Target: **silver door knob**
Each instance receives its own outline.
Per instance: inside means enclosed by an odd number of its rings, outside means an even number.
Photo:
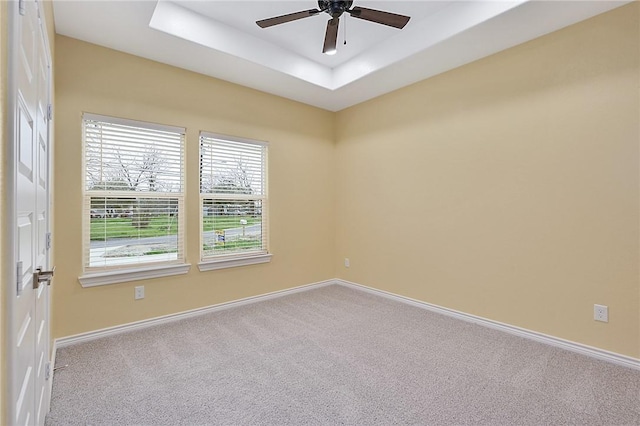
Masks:
[[[38,289],[41,283],[45,283],[48,285],[50,285],[55,272],[55,265],[52,270],[47,271],[43,271],[42,268],[37,268],[33,278],[33,288]]]

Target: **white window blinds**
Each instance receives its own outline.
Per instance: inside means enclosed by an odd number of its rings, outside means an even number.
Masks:
[[[134,268],[140,265],[184,262],[183,225],[184,187],[184,159],[185,129],[90,114],[83,114],[83,133],[85,172],[84,193],[84,266],[86,270],[107,270],[115,268]]]
[[[200,176],[202,251],[201,257],[203,261],[224,257],[241,257],[268,253],[267,210],[268,205],[267,192],[267,146],[265,142],[252,141],[202,132],[200,136]]]

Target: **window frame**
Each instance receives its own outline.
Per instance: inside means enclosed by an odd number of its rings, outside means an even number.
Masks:
[[[198,178],[199,200],[199,233],[200,237],[198,266],[200,271],[206,271],[271,262],[272,256],[269,247],[270,240],[268,224],[269,210],[268,160],[269,152],[269,142],[204,131],[200,131],[198,140],[199,144],[199,174]],[[225,194],[221,197],[217,197],[215,193],[202,193],[202,184],[203,171],[202,162],[202,156],[203,138],[218,140],[228,142],[258,146],[262,147],[262,162],[261,167],[262,177],[262,195],[248,197],[240,195],[236,197],[231,194]],[[225,253],[213,256],[205,256],[204,245],[205,241],[204,232],[204,200],[222,199],[234,200],[261,200],[261,219],[262,245],[261,249],[244,253]]]
[[[82,139],[82,265],[83,274],[78,278],[81,285],[87,287],[154,278],[174,275],[185,274],[189,271],[191,265],[186,262],[186,231],[185,222],[186,200],[186,128],[182,127],[166,125],[84,112],[81,117]],[[150,130],[176,133],[180,135],[179,160],[179,174],[180,192],[175,192],[168,191],[155,193],[151,191],[105,190],[87,190],[87,169],[88,165],[86,129],[87,121],[95,121],[113,125],[121,125]],[[96,197],[113,198],[152,199],[177,199],[177,248],[176,259],[128,264],[117,264],[110,266],[90,266],[91,230],[91,199]]]

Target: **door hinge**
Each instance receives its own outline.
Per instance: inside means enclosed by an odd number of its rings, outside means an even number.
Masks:
[[[53,113],[52,104],[48,104],[47,107],[47,120],[50,121],[51,121],[53,117]]]
[[[23,270],[23,263],[24,262],[21,261],[17,262],[16,274],[17,292],[17,296],[20,296],[22,292],[22,288]]]
[[[49,362],[47,362],[45,366],[45,380],[49,380],[51,375],[51,363]]]
[[[51,232],[47,232],[49,233],[46,233],[46,239],[45,243],[46,247],[47,250],[51,249],[52,243],[52,236]]]
[[[19,14],[22,16],[24,16],[26,12],[24,2],[26,0],[19,0],[18,4],[19,10]]]

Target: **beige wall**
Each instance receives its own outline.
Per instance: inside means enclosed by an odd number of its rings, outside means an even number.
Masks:
[[[200,307],[324,280],[334,277],[332,257],[334,252],[334,189],[332,168],[334,156],[334,117],[331,113],[236,85],[61,36],[56,37],[56,65],[55,234],[57,272],[54,287],[54,338]],[[187,127],[187,196],[186,200],[187,260],[193,265],[188,275],[82,289],[76,278],[82,274],[81,253],[82,168],[81,115],[82,111]],[[200,130],[269,141],[270,247],[273,257],[271,263],[202,273],[198,271],[199,244],[198,135]],[[134,285],[145,285],[145,300],[134,301]]]
[[[639,177],[640,101],[639,97],[640,5],[633,4],[368,102],[334,114],[238,86],[60,36],[56,40],[56,134],[55,213],[56,265],[54,338],[314,282],[335,276],[476,315],[640,358]],[[187,276],[82,289],[76,279],[81,273],[81,162],[80,113],[86,111],[187,127],[187,257],[194,266]],[[271,246],[274,257],[271,264],[202,273],[197,272],[198,238],[197,135],[199,129],[270,141]],[[610,323],[593,321],[593,303],[609,305]],[[133,286],[146,285],[146,299],[133,301]],[[351,268],[343,268],[344,257],[351,259]]]
[[[639,4],[635,3],[341,112],[337,115],[337,237],[334,263],[339,277],[453,309],[640,358],[639,209]],[[593,303],[609,305],[609,324],[593,321]],[[350,258],[351,268],[343,267],[344,257]]]
[[[53,4],[52,0],[43,0],[44,9],[45,21],[47,29],[47,35],[49,42],[52,57],[52,61],[54,61],[55,49],[55,28],[54,17]]]

